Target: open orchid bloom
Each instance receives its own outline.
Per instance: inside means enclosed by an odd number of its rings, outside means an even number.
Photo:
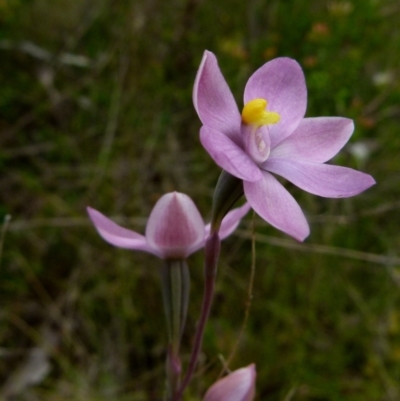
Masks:
[[[219,380],[211,386],[205,395],[203,401],[253,401],[255,394],[255,384],[256,374],[255,365],[252,364],[246,367],[236,370],[225,377]]]
[[[111,244],[117,247],[148,252],[164,259],[184,259],[189,255],[203,247],[210,230],[210,224],[205,226],[202,218],[192,199],[183,193],[173,192],[164,195],[158,200],[151,213],[147,223],[145,236],[122,227],[112,221],[99,212],[89,207],[87,209],[89,216],[101,237]],[[227,237],[235,230],[241,219],[248,211],[250,207],[247,203],[242,206],[231,211],[223,220],[219,234],[221,239]]]
[[[304,118],[307,101],[307,93],[304,75],[298,63],[290,58],[278,58],[266,63],[249,78],[244,91],[244,108],[240,114],[233,96],[218,66],[217,59],[213,53],[206,51],[204,55],[195,80],[193,98],[195,108],[203,125],[200,132],[200,139],[204,147],[219,166],[232,175],[243,180],[244,193],[252,208],[265,220],[278,229],[301,241],[309,235],[309,227],[301,208],[292,196],[271,173],[281,176],[307,192],[327,198],[351,197],[358,194],[373,185],[375,181],[371,176],[349,168],[331,165],[324,163],[336,155],[349,139],[354,129],[353,123],[350,119],[339,117]]]

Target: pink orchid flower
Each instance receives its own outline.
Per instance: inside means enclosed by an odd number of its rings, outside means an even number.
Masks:
[[[211,386],[205,395],[203,401],[253,401],[255,394],[255,384],[256,374],[255,365],[252,364],[246,367],[236,370],[225,377],[219,380]]]
[[[195,80],[193,95],[194,106],[203,125],[200,131],[200,141],[218,165],[232,175],[243,180],[244,193],[252,208],[265,220],[278,229],[301,241],[309,235],[309,225],[300,207],[293,197],[271,173],[277,174],[309,193],[329,198],[350,197],[358,194],[373,185],[375,181],[371,176],[349,168],[331,165],[324,163],[336,155],[349,139],[354,129],[352,120],[340,117],[304,118],[307,102],[307,93],[304,74],[298,63],[290,58],[278,58],[266,63],[249,78],[244,91],[244,108],[240,114],[233,96],[218,66],[217,59],[213,53],[206,51],[204,55]]]
[[[205,225],[203,220],[192,199],[183,193],[173,192],[164,195],[158,200],[151,213],[147,223],[145,236],[122,227],[112,221],[96,210],[89,207],[87,209],[90,218],[101,237],[109,243],[117,247],[148,252],[153,254],[163,259],[183,259],[203,247],[210,232],[210,224]],[[247,203],[242,206],[231,211],[223,220],[219,234],[221,239],[226,238],[235,230],[241,219],[248,211],[250,207]]]

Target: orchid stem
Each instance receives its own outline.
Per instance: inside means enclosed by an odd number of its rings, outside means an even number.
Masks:
[[[205,263],[204,267],[205,273],[205,280],[203,300],[201,313],[196,332],[190,360],[186,374],[179,389],[174,397],[174,401],[181,401],[183,393],[193,376],[198,360],[201,349],[205,327],[210,313],[214,291],[215,283],[215,279],[217,271],[217,265],[220,249],[220,240],[218,232],[212,232],[206,242],[205,247]]]
[[[179,354],[180,345],[182,333],[185,323],[188,305],[189,285],[189,273],[186,261],[182,260],[167,260],[163,272],[162,280],[163,286],[163,296],[167,322],[169,342],[166,361],[167,383],[167,399],[172,401],[175,394],[179,386],[181,374],[181,362]]]

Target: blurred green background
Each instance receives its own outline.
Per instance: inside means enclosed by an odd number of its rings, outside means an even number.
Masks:
[[[304,69],[308,88],[308,116],[346,116],[355,120],[356,132],[334,163],[360,169],[374,176],[378,184],[356,198],[334,200],[318,198],[287,185],[308,216],[312,235],[301,245],[255,217],[256,273],[249,321],[230,368],[235,369],[253,362],[257,365],[257,400],[280,401],[400,401],[400,132],[400,33],[398,0],[66,0],[0,0],[0,246],[0,400],[48,401],[161,400],[164,382],[165,333],[160,284],[160,261],[151,255],[116,249],[103,242],[88,221],[85,210],[88,204],[127,226],[141,232],[156,200],[165,192],[176,190],[190,194],[207,221],[213,189],[220,172],[198,141],[200,122],[191,103],[192,84],[204,49],[212,50],[241,108],[244,84],[254,70],[276,56],[287,56],[297,59]],[[187,393],[186,400],[199,400],[207,387],[215,381],[238,338],[246,307],[252,255],[252,218],[250,213],[236,233],[223,244],[214,308],[207,328],[199,372]],[[202,252],[189,259],[192,277],[191,303],[182,354],[187,362],[202,295]]]

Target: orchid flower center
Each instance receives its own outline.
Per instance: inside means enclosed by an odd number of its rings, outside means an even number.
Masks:
[[[267,111],[267,101],[262,98],[256,98],[245,104],[242,113],[242,129],[241,127],[244,143],[244,147],[247,153],[257,164],[261,164],[266,161],[269,156],[271,143],[268,131],[268,127],[263,127],[269,125],[278,123],[281,117],[277,112]]]
[[[254,125],[258,127],[264,125],[277,124],[280,120],[280,115],[275,112],[266,110],[268,104],[266,100],[261,98],[257,98],[252,100],[245,104],[242,113],[242,123],[249,125]]]

